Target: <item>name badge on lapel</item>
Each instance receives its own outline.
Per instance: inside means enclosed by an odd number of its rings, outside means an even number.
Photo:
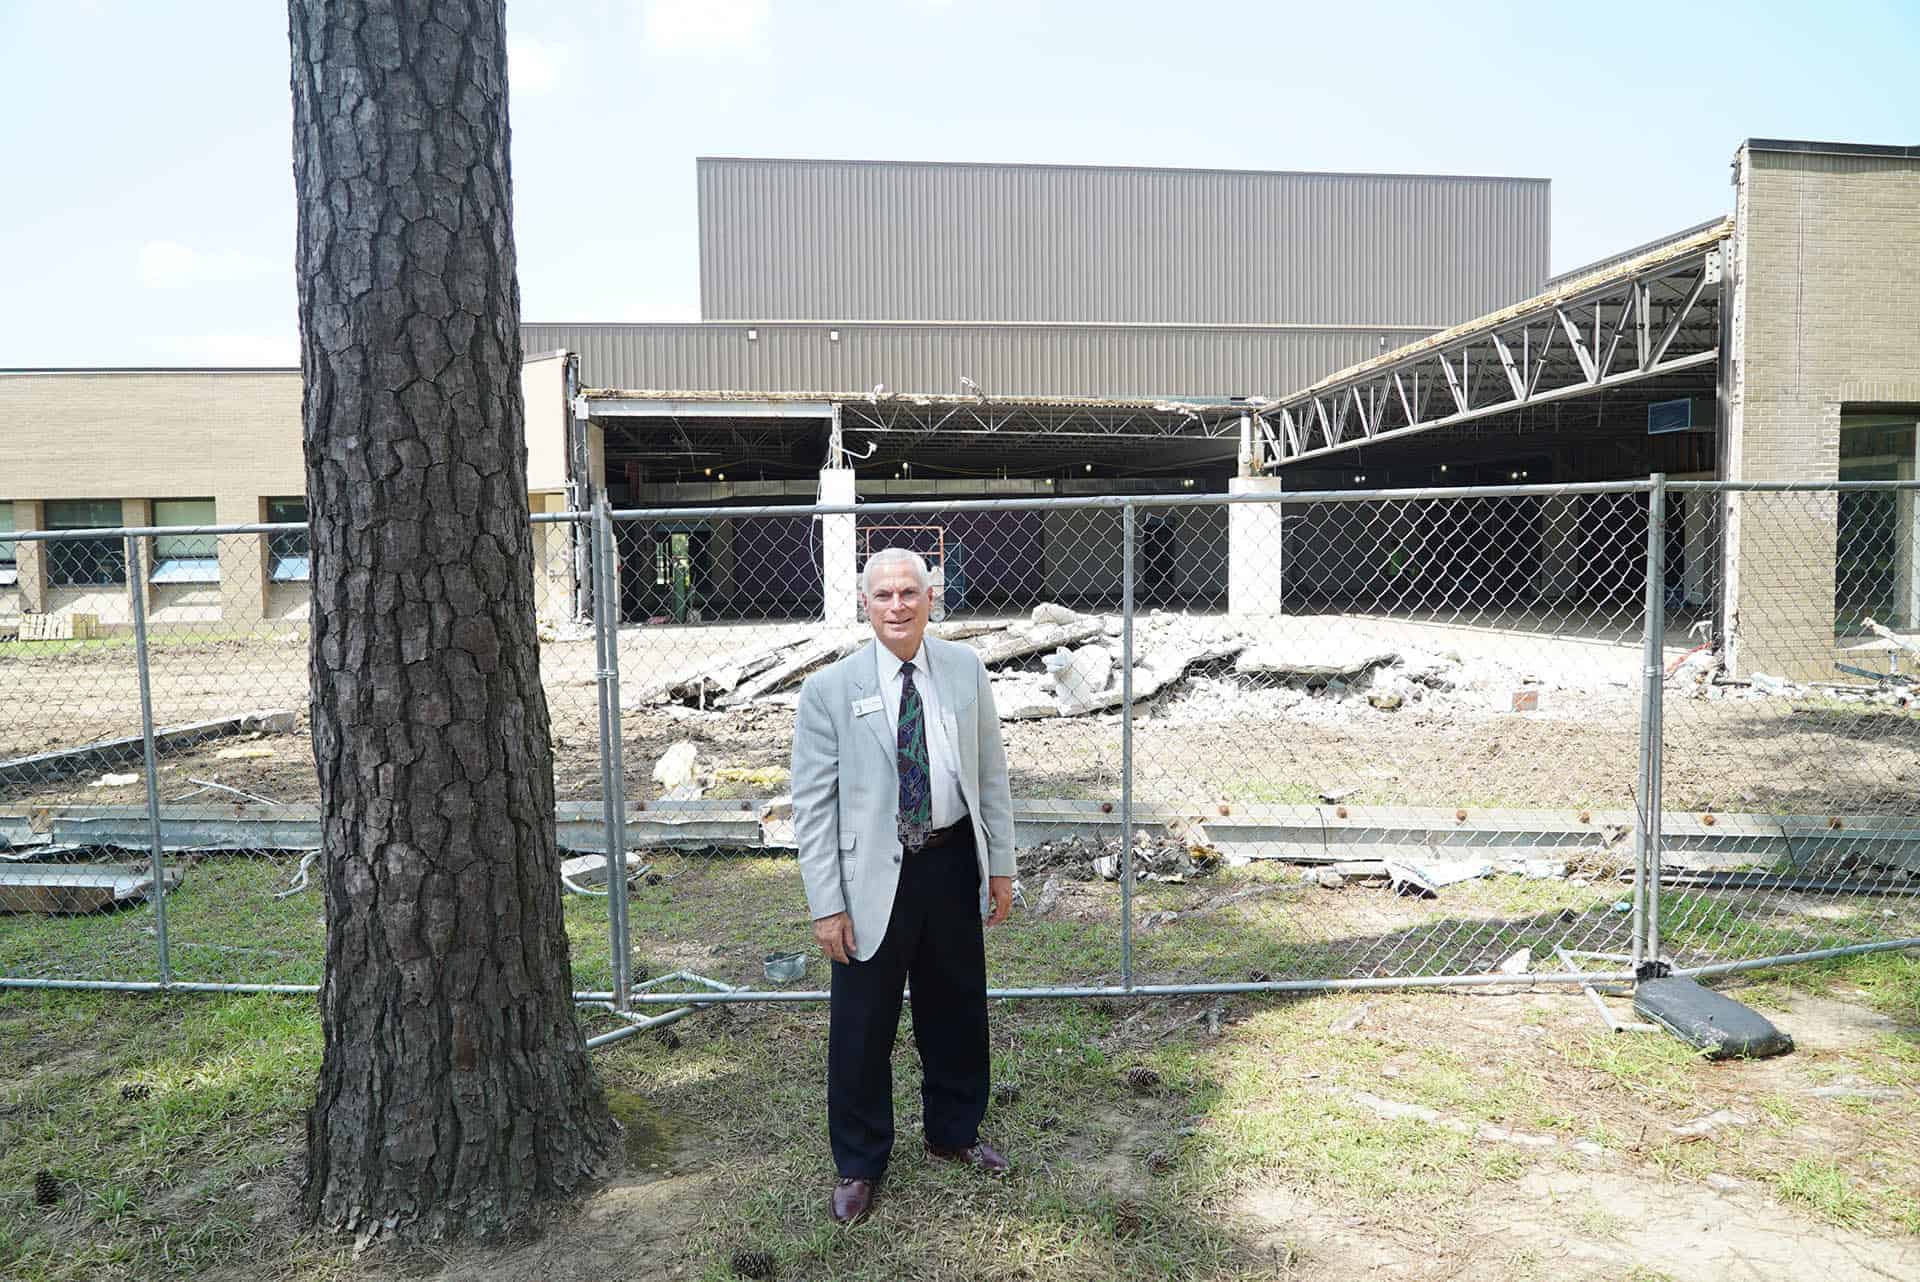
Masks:
[[[882,698],[876,695],[854,701],[852,705],[853,712],[857,716],[865,716],[880,710],[883,706]]]

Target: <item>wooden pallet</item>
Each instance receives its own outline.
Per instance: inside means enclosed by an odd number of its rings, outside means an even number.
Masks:
[[[89,613],[48,614],[40,613],[25,613],[20,616],[18,636],[21,641],[38,641],[88,639],[99,639],[103,634],[97,615]]]

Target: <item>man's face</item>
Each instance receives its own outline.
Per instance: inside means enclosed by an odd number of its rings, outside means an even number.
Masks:
[[[911,566],[905,563],[894,562],[884,564],[874,570],[865,600],[868,617],[878,641],[901,659],[911,658],[919,649],[930,615],[931,597],[929,591],[919,583]]]

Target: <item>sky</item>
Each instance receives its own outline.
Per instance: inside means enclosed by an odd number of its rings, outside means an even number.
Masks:
[[[513,179],[523,318],[545,321],[698,320],[695,156],[730,155],[1520,175],[1552,179],[1552,266],[1559,271],[1731,210],[1729,160],[1744,137],[1920,144],[1920,0],[1638,4],[1321,2],[1197,0],[511,0],[508,7]],[[297,355],[286,8],[275,0],[0,0],[0,367],[295,364]]]

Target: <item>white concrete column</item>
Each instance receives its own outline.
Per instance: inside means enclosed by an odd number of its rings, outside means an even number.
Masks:
[[[1684,522],[1685,558],[1682,574],[1682,589],[1686,603],[1693,606],[1706,605],[1709,599],[1711,563],[1714,550],[1711,539],[1713,515],[1720,496],[1710,492],[1692,492],[1687,494]]]
[[[828,625],[851,625],[858,620],[858,565],[855,516],[848,514],[819,517],[822,540],[823,618]],[[849,468],[828,468],[820,471],[819,504],[850,507],[855,502],[855,472]]]
[[[1233,504],[1228,507],[1228,614],[1238,617],[1282,614],[1282,537],[1281,506],[1278,502]],[[1229,479],[1229,495],[1280,495],[1284,488],[1282,478],[1271,476],[1240,476]]]

